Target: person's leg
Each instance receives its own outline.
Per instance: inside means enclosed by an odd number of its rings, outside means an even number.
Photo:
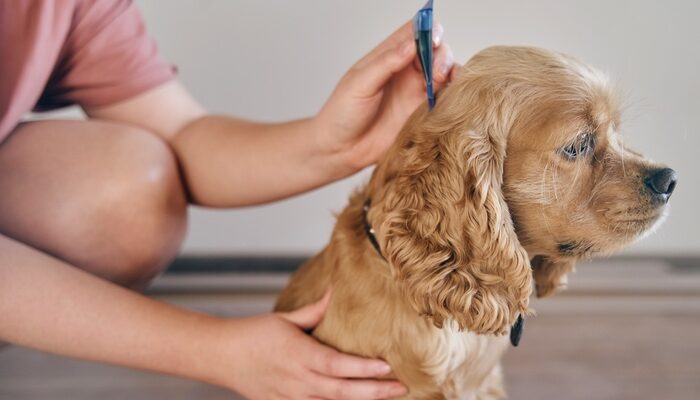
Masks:
[[[45,121],[21,124],[0,146],[0,233],[54,256],[91,273],[124,286],[141,289],[170,263],[179,250],[186,228],[186,196],[181,182],[176,160],[166,143],[152,133],[119,124],[91,121]]]

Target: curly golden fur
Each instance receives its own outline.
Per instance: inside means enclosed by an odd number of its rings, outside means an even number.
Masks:
[[[465,65],[457,79],[439,95],[435,109],[429,113],[424,105],[412,115],[389,152],[376,168],[368,185],[354,193],[347,208],[340,214],[329,245],[299,270],[278,300],[277,310],[291,310],[317,300],[330,285],[335,291],[326,316],[313,333],[320,340],[346,352],[388,360],[395,376],[410,388],[409,399],[496,399],[504,397],[499,360],[509,343],[504,335],[519,314],[526,314],[534,280],[539,295],[546,296],[563,286],[576,261],[620,248],[648,230],[664,212],[666,202],[648,194],[643,181],[648,171],[661,168],[625,148],[618,134],[619,110],[606,77],[570,57],[540,49],[520,47],[493,47],[480,52]],[[365,233],[363,205],[368,198],[372,204],[365,218],[374,229],[383,257],[373,248]]]

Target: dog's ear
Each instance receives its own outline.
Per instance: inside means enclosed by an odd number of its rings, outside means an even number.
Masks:
[[[567,284],[567,274],[571,273],[575,271],[575,261],[568,259],[553,259],[542,256],[536,256],[531,261],[535,283],[537,296],[540,298],[552,296],[558,291],[566,288]]]
[[[375,178],[382,181],[371,190],[381,192],[379,207],[384,215],[378,227],[378,237],[395,274],[402,283],[408,300],[419,313],[430,317],[436,326],[441,327],[452,319],[460,328],[479,333],[506,333],[518,315],[527,313],[529,297],[533,288],[528,256],[518,241],[502,191],[503,169],[506,152],[506,136],[485,126],[481,130],[465,122],[456,122],[449,107],[452,102],[446,98],[447,104],[427,115],[425,110],[417,111],[404,129],[389,160],[375,172]]]

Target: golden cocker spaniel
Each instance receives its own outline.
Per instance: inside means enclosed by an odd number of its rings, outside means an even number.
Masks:
[[[343,352],[386,359],[393,367],[393,376],[409,387],[408,399],[499,399],[504,397],[499,360],[509,344],[506,334],[519,317],[527,314],[533,283],[539,296],[548,296],[563,287],[577,260],[608,254],[635,240],[661,221],[676,183],[675,171],[653,163],[625,147],[618,133],[621,112],[605,75],[568,56],[536,48],[518,47],[492,47],[477,54],[463,68],[456,80],[439,94],[435,109],[429,112],[425,105],[416,110],[383,160],[378,164],[368,185],[359,189],[339,216],[329,246],[299,269],[279,298],[276,310],[289,311],[318,300],[330,285],[335,290],[326,315],[312,335]]]

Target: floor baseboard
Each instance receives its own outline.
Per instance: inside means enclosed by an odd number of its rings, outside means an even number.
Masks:
[[[173,262],[166,272],[168,274],[177,274],[210,273],[208,274],[239,272],[244,273],[289,273],[294,271],[310,257],[303,256],[244,256],[232,255],[230,256],[180,256]]]
[[[181,274],[204,273],[210,274],[239,272],[246,273],[289,273],[293,272],[310,257],[308,256],[258,256],[250,255],[242,256],[238,255],[220,256],[197,256],[185,255],[177,258],[171,265],[167,272],[169,274]],[[591,261],[592,264],[603,262],[607,264],[629,264],[653,262],[664,263],[670,266],[674,272],[683,273],[700,273],[700,256],[633,256],[626,255]]]

